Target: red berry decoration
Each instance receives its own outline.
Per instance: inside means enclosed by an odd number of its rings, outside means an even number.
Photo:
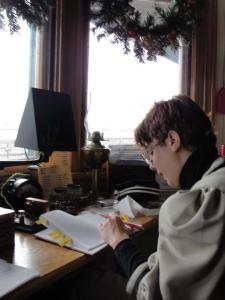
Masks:
[[[138,33],[137,32],[132,30],[128,30],[127,34],[128,34],[129,37],[133,38],[137,37]]]
[[[175,41],[177,37],[177,35],[175,31],[172,31],[168,33],[167,36],[166,36],[169,41]]]
[[[189,4],[192,8],[196,7],[196,0],[189,0],[188,4],[189,2]]]

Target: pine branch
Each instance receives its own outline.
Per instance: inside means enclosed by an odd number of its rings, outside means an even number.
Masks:
[[[17,32],[20,28],[18,22],[19,18],[25,20],[30,27],[32,25],[39,26],[43,24],[48,21],[50,11],[54,4],[54,0],[38,0],[40,1],[33,0],[27,1],[29,0],[16,0],[18,1],[10,0],[1,0],[0,5],[0,29],[4,29],[7,24],[11,33]]]
[[[140,12],[131,6],[131,0],[114,0],[110,1],[100,0],[95,1],[91,0],[90,19],[94,24],[94,32],[101,28],[101,37],[106,36],[113,36],[113,42],[117,43],[121,42],[123,45],[124,53],[130,52],[130,41],[133,41],[133,48],[135,56],[142,62],[144,61],[144,56],[147,55],[147,60],[156,60],[158,55],[165,55],[167,47],[169,47],[173,50],[179,49],[179,40],[183,40],[186,44],[191,43],[192,36],[192,32],[199,23],[200,17],[200,11],[204,4],[204,0],[174,0],[166,10],[156,5],[154,14],[147,13],[146,19],[142,22]]]

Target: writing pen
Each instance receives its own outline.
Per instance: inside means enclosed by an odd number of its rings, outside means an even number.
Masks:
[[[126,222],[127,221],[122,221],[125,227],[126,228],[131,230],[133,229],[144,230],[144,229],[143,225],[134,223]],[[108,219],[111,217],[108,215],[104,214],[100,214],[100,216],[104,217],[104,218]]]
[[[129,229],[133,229],[144,230],[144,228],[141,224],[137,224],[126,222],[123,221],[123,223],[125,226],[126,227]]]

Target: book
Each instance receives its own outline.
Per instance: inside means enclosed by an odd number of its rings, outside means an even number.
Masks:
[[[40,216],[39,221],[47,228],[35,234],[35,236],[41,239],[63,246],[73,249],[77,251],[92,255],[103,249],[106,245],[99,232],[97,226],[100,223],[105,221],[105,218],[97,214],[90,213],[86,213],[79,215],[75,216],[63,211],[59,210],[55,210],[44,213]]]
[[[15,234],[14,225],[14,210],[4,208],[0,207],[0,243],[1,247],[14,245],[14,232]]]
[[[12,264],[2,259],[0,259],[0,279],[1,277],[0,284],[0,298],[19,287],[20,286],[31,280],[40,276],[39,272],[36,270],[27,268]]]

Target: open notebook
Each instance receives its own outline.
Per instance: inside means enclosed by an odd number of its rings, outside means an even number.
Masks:
[[[85,253],[89,254],[93,254],[104,248],[106,244],[101,237],[97,227],[98,224],[105,221],[103,217],[97,214],[87,213],[75,216],[60,210],[54,210],[43,214],[40,216],[39,221],[48,228],[35,234],[36,237],[55,243],[61,246],[63,246]]]
[[[2,259],[0,259],[0,298],[17,288],[27,282],[28,282],[33,279],[39,277],[39,272],[33,269],[30,269],[16,265],[9,263],[6,261]]]

